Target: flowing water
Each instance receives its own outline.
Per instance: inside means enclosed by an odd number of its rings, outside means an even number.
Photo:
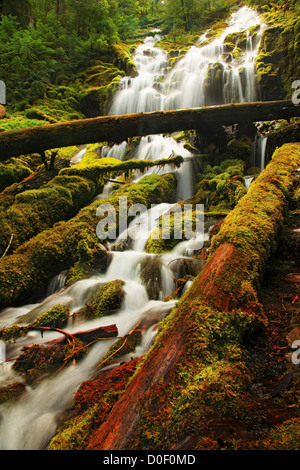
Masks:
[[[168,67],[167,53],[156,46],[160,36],[158,32],[144,41],[137,49],[133,57],[138,71],[138,76],[134,78],[126,77],[122,79],[111,109],[111,114],[121,114],[226,103],[233,101],[251,101],[256,99],[256,87],[254,61],[263,27],[257,14],[244,6],[232,16],[230,23],[221,36],[209,43],[201,45],[207,39],[205,34],[170,71]],[[155,322],[159,321],[173,309],[174,301],[163,302],[164,298],[174,291],[178,258],[187,258],[202,246],[208,235],[202,232],[196,233],[193,239],[182,241],[169,253],[159,256],[145,253],[145,244],[159,217],[171,209],[173,204],[163,203],[136,217],[130,225],[125,235],[121,234],[110,249],[112,259],[106,272],[64,288],[66,273],[59,273],[50,281],[46,297],[39,302],[3,310],[0,316],[0,329],[19,322],[27,324],[57,304],[67,305],[73,313],[83,307],[89,294],[96,286],[118,278],[124,281],[126,295],[119,311],[96,320],[85,321],[78,324],[70,322],[65,330],[71,333],[113,324],[117,325],[119,336],[126,335],[142,318],[150,320],[148,329],[143,333],[142,342],[130,357],[143,355],[151,345],[156,333]],[[66,367],[54,377],[42,380],[34,387],[27,386],[26,392],[17,402],[0,405],[0,449],[44,449],[55,432],[60,415],[72,404],[73,395],[83,381],[93,377],[97,366],[115,339],[96,342],[86,357],[76,364]],[[141,138],[129,158],[148,159],[168,158],[173,155],[181,155],[185,161],[179,170],[169,165],[160,170],[151,168],[148,173],[174,172],[178,180],[177,200],[185,200],[193,195],[193,156],[185,147],[170,136],[152,135]],[[12,368],[13,362],[23,347],[33,344],[44,344],[61,336],[56,331],[41,335],[33,331],[25,337],[18,340],[4,351],[0,342],[0,373],[1,387],[22,379]],[[155,299],[151,299],[141,279],[142,266],[153,261],[159,259],[159,269],[161,280],[159,291]],[[246,51],[237,61],[226,52],[224,40],[228,33],[246,31],[247,37]],[[119,145],[103,148],[102,155],[123,160],[128,157],[128,144],[124,142]],[[217,87],[210,72],[216,63],[220,71]],[[112,183],[107,183],[99,199],[112,193],[113,189]],[[251,39],[249,28],[259,25],[255,40]],[[72,163],[76,164],[84,155],[85,147],[75,157]],[[135,182],[143,176],[136,173]],[[185,285],[185,290],[190,287],[190,282]]]

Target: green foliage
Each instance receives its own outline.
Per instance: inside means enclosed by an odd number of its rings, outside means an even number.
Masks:
[[[196,198],[199,203],[205,204],[209,212],[219,211],[228,212],[235,207],[240,198],[246,194],[246,190],[243,177],[245,169],[245,164],[243,160],[235,159],[229,159],[221,162],[219,166],[206,165],[205,171],[198,175],[199,182],[196,188],[197,193]]]
[[[232,8],[236,7],[236,2],[229,0],[205,0],[201,2],[194,0],[167,0],[163,12],[164,23],[166,32],[170,34],[174,41],[180,40],[183,30],[185,33],[190,32],[198,31],[205,27],[228,16]]]
[[[131,0],[130,2],[121,0],[63,0],[49,1],[27,0],[23,2],[6,2],[0,14],[0,78],[5,81],[7,88],[7,98],[10,108],[21,111],[29,103],[33,105],[38,104],[45,99],[51,98],[51,91],[48,86],[65,85],[70,81],[70,77],[96,63],[100,58],[104,57],[112,64],[118,60],[118,53],[113,47],[125,39],[135,34],[135,30],[150,19],[150,13],[151,1]],[[73,107],[76,111],[76,102]]]

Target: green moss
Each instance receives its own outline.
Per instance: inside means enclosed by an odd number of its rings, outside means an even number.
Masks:
[[[235,209],[227,217],[219,232],[212,240],[211,254],[223,243],[228,242],[241,248],[245,255],[251,268],[251,275],[253,280],[260,276],[263,267],[270,254],[276,247],[277,234],[281,226],[289,199],[289,192],[293,184],[293,171],[299,163],[300,153],[299,144],[286,144],[275,152],[271,162],[250,187],[247,195],[239,201]]]
[[[219,165],[213,167],[206,165],[204,173],[198,174],[198,182],[196,186],[196,202],[205,204],[207,212],[218,212],[225,213],[234,208],[240,198],[246,194],[246,190],[243,177],[245,170],[245,162],[236,158],[223,160]],[[233,157],[242,155],[245,157],[244,152],[248,147],[232,141],[228,145],[228,155]]]
[[[184,210],[179,203],[170,214],[162,215],[159,220],[158,226],[153,230],[146,244],[145,251],[147,253],[155,253],[157,254],[169,252],[181,241],[191,238],[191,230],[195,231],[196,227],[197,217],[199,218],[200,214],[191,206],[188,210],[186,206]]]
[[[20,382],[15,382],[4,387],[0,387],[0,403],[3,403],[7,401],[11,401],[19,398],[25,390],[25,384]]]
[[[67,306],[61,305],[57,305],[49,310],[45,313],[37,318],[34,322],[30,324],[30,328],[41,327],[48,327],[62,329],[67,323],[68,319],[70,315],[70,310]]]
[[[78,163],[79,168],[76,172],[68,171],[73,168],[65,168],[66,172],[62,171],[49,182],[36,189],[24,191],[16,195],[13,202],[1,216],[0,233],[1,236],[0,247],[1,252],[3,253],[10,240],[12,231],[14,235],[13,241],[10,248],[11,252],[23,243],[36,235],[42,231],[51,227],[56,223],[62,220],[66,220],[72,217],[84,206],[91,200],[102,187],[102,182],[99,182],[99,177],[94,177],[93,171],[89,170],[90,166],[89,159],[91,154],[98,159],[93,146],[92,150],[88,150],[86,161]],[[106,164],[112,165],[112,160],[100,159],[97,163],[97,168],[101,168]],[[65,157],[69,154],[74,155],[74,147],[63,153]]]
[[[118,159],[110,158],[101,158],[97,152],[99,145],[95,144],[92,148],[88,147],[87,151],[80,163],[77,165],[69,168],[65,168],[59,173],[62,175],[76,175],[88,178],[95,182],[98,186],[104,183],[104,177],[109,178],[113,178],[124,175],[126,180],[133,175],[135,170],[143,173],[147,169],[154,166],[163,167],[166,165],[172,165],[176,168],[180,167],[184,159],[180,155],[165,159],[159,159],[154,161],[146,160],[129,160],[120,162]]]
[[[259,52],[256,58],[256,68],[258,76],[258,81],[262,97],[267,100],[286,99],[290,98],[293,92],[291,85],[294,80],[299,76],[299,56],[298,52],[299,39],[297,25],[297,16],[293,10],[278,8],[274,5],[268,14],[264,15],[268,27],[264,32],[262,36]]]
[[[12,158],[5,162],[0,163],[0,191],[2,191],[7,187],[11,185],[16,182],[22,181],[22,180],[30,175],[41,165],[41,161],[39,157],[32,155],[27,156],[21,156],[18,158]]]
[[[247,33],[246,31],[243,31],[239,32],[234,32],[227,35],[224,40],[225,52],[233,52],[234,56],[236,55],[236,49],[237,51],[238,49],[240,57],[242,55],[246,48],[247,40]]]
[[[68,307],[61,305],[57,305],[46,312],[40,316],[34,321],[26,326],[22,327],[17,324],[14,324],[7,328],[0,331],[0,338],[4,341],[8,342],[13,341],[13,342],[21,336],[26,336],[29,329],[43,327],[57,328],[61,329],[65,326],[70,315],[70,310]]]
[[[208,417],[212,411],[220,416],[243,416],[245,411],[241,397],[249,385],[250,381],[246,365],[247,354],[243,346],[243,338],[255,329],[256,320],[243,312],[220,312],[203,305],[200,300],[195,298],[185,302],[184,297],[175,309],[161,324],[153,347],[142,361],[147,362],[147,357],[154,353],[155,349],[162,347],[164,340],[176,323],[183,320],[188,326],[185,338],[186,349],[175,369],[168,378],[167,382],[162,382],[155,390],[145,396],[142,405],[142,417],[139,424],[139,444],[152,448],[168,449],[171,442],[176,442],[191,432],[195,432]]]
[[[149,299],[158,300],[160,296],[162,289],[161,263],[161,258],[158,256],[154,256],[149,259],[145,259],[142,263],[141,268],[140,278],[146,289]]]
[[[299,418],[295,418],[288,420],[272,429],[269,434],[268,438],[264,441],[264,445],[267,450],[299,450],[300,448],[299,440],[300,432],[300,422]]]
[[[49,446],[47,450],[85,450],[90,433],[91,428],[97,412],[99,405],[94,405],[94,406],[85,411],[81,416],[75,418],[70,422],[72,426],[68,426],[69,421],[66,423],[64,428],[57,434],[53,437]]]
[[[125,282],[120,280],[114,280],[109,282],[98,288],[96,292],[93,293],[87,301],[85,307],[79,311],[76,315],[77,316],[83,317],[88,319],[97,318],[114,313],[119,310],[122,304],[125,294],[123,287],[125,284]]]
[[[0,336],[3,341],[14,341],[22,335],[22,333],[25,337],[27,333],[23,328],[16,324],[14,324],[9,327],[0,331]]]

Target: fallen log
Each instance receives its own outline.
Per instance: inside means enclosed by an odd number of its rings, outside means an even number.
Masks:
[[[114,323],[113,325],[106,326],[102,326],[102,327],[90,330],[73,333],[73,336],[77,339],[85,343],[88,343],[100,339],[113,338],[118,336],[118,331],[117,327]]]
[[[56,331],[63,334],[66,337],[61,339],[59,338],[49,342],[49,344],[55,344],[59,343],[64,342],[65,338],[71,340],[77,339],[85,343],[88,343],[102,339],[110,338],[114,338],[118,336],[118,328],[114,323],[113,325],[103,326],[94,329],[83,331],[76,332],[71,334],[62,330],[56,328],[44,327],[35,327],[31,328],[25,327],[24,328],[32,329]]]
[[[48,149],[102,142],[116,143],[124,141],[131,137],[173,132],[194,129],[205,132],[210,128],[215,128],[225,125],[242,124],[260,121],[268,121],[282,119],[288,120],[293,117],[300,117],[300,106],[295,106],[291,100],[281,101],[242,103],[187,109],[139,113],[124,115],[106,116],[46,125],[0,133],[0,161],[4,161],[11,157],[23,154],[40,153]]]
[[[176,410],[175,393],[179,388],[179,402],[182,396],[179,385],[181,381],[182,368],[177,365],[188,364],[192,371],[201,358],[201,348],[212,347],[214,335],[212,323],[208,321],[208,332],[206,338],[203,329],[203,320],[201,313],[209,316],[209,311],[218,312],[222,318],[230,311],[232,318],[236,318],[237,309],[243,309],[241,316],[245,322],[249,321],[249,317],[257,319],[258,326],[262,324],[260,307],[257,301],[257,282],[261,275],[265,264],[275,247],[275,242],[288,204],[289,196],[293,189],[295,168],[300,165],[300,144],[289,144],[278,150],[266,169],[260,174],[247,194],[225,220],[218,234],[214,237],[211,254],[204,269],[196,278],[186,295],[170,315],[166,326],[157,336],[153,347],[148,354],[126,390],[114,407],[107,419],[93,435],[86,450],[118,450],[136,448],[143,445],[143,428],[139,424],[146,406],[148,411],[154,408],[153,414],[158,412],[154,405],[158,397],[162,396],[159,387],[167,391],[169,379],[173,385],[170,393]],[[188,383],[183,378],[182,387],[186,390],[195,387],[194,383]],[[159,401],[160,410],[167,409],[171,404]],[[167,419],[171,420],[175,414],[174,409],[168,412]],[[206,376],[205,388],[209,394],[209,380]],[[212,395],[216,388],[213,376]],[[164,446],[170,444],[164,436]],[[255,327],[254,319],[251,328]],[[221,360],[219,367],[223,367]]]

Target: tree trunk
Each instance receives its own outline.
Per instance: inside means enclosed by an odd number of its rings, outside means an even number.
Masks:
[[[0,133],[0,161],[4,161],[11,157],[23,154],[40,153],[49,149],[92,143],[105,142],[116,143],[124,141],[131,137],[174,132],[195,129],[206,134],[208,130],[217,126],[249,123],[259,121],[266,121],[291,118],[300,116],[300,106],[295,106],[292,101],[282,101],[243,103],[178,110],[149,112],[115,116],[105,116],[42,126]]]

